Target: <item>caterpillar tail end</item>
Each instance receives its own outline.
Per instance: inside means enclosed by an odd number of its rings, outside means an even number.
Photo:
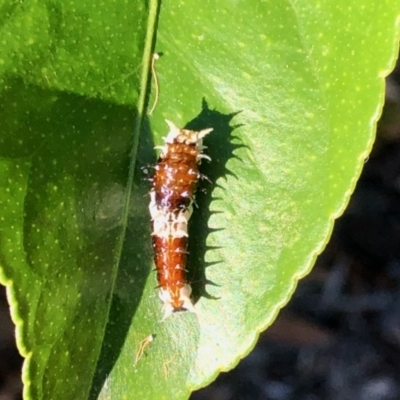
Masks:
[[[178,297],[171,296],[171,294],[168,290],[161,288],[159,294],[160,298],[163,302],[163,306],[164,314],[162,321],[163,321],[174,313],[182,311],[188,311],[196,313],[196,310],[192,301],[190,297],[191,291],[192,291],[190,285],[186,284],[181,288],[179,289],[179,293]]]

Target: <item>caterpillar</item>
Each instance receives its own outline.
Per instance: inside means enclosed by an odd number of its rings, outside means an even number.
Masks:
[[[164,319],[170,316],[173,312],[186,310],[195,312],[194,306],[190,297],[192,290],[191,286],[187,281],[187,268],[188,222],[192,214],[194,197],[200,175],[198,167],[202,159],[211,159],[202,152],[204,148],[202,142],[204,137],[214,129],[212,128],[196,131],[178,128],[171,122],[167,120],[170,131],[164,139],[164,146],[160,146],[161,151],[152,180],[153,186],[150,192],[150,201],[149,208],[152,225],[152,239],[160,299],[163,303]]]

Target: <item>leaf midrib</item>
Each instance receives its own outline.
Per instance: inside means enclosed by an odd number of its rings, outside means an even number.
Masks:
[[[121,217],[121,223],[122,227],[120,237],[117,243],[115,261],[113,271],[111,278],[111,292],[112,294],[115,290],[119,266],[121,262],[124,240],[128,224],[130,205],[135,174],[137,156],[139,145],[140,132],[141,132],[144,113],[146,106],[147,95],[146,91],[150,74],[150,61],[152,57],[152,53],[159,11],[160,4],[159,0],[150,0],[149,4],[145,42],[141,65],[142,65],[141,79],[140,83],[136,114],[134,119],[132,147],[130,154],[130,162],[126,187],[126,198]],[[105,335],[106,329],[111,309],[112,299],[110,295],[108,304],[107,315],[103,327],[103,338]],[[96,361],[96,366],[100,356],[100,351]],[[93,381],[88,389],[88,394],[93,383]]]

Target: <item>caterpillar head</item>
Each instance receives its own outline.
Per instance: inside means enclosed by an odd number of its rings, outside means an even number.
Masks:
[[[185,129],[181,129],[176,126],[172,121],[166,120],[170,130],[166,137],[164,139],[165,144],[183,143],[189,145],[195,145],[197,150],[201,152],[203,148],[202,142],[204,137],[213,130],[213,128],[209,128],[199,131],[194,131]]]

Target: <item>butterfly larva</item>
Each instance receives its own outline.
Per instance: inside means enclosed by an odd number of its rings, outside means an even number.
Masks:
[[[188,234],[188,222],[191,215],[195,192],[200,175],[198,166],[203,158],[210,158],[202,153],[203,148],[202,139],[213,130],[212,128],[196,131],[177,128],[171,121],[166,121],[170,128],[170,132],[164,139],[165,144],[161,148],[161,153],[155,169],[153,180],[153,187],[149,194],[151,199],[149,207],[152,223],[152,234],[155,264],[157,269],[157,276],[159,288],[159,295],[163,303],[164,313],[164,319],[176,311],[188,310],[195,312],[194,306],[190,298],[192,289],[187,281],[186,270]]]

